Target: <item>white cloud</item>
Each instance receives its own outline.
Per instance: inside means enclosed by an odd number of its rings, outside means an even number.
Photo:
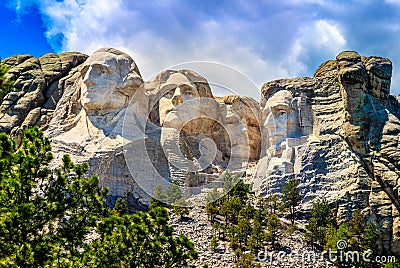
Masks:
[[[59,2],[52,0],[10,0],[7,4],[16,10],[21,18],[35,4],[41,12],[47,29],[47,35],[50,45],[57,51],[79,51],[89,54],[101,47],[110,46],[124,51],[131,55],[138,64],[144,78],[149,77],[163,68],[183,62],[198,60],[216,61],[233,67],[243,72],[250,77],[260,86],[264,82],[277,78],[310,75],[323,61],[334,58],[342,49],[355,50],[364,55],[378,55],[390,58],[394,62],[393,89],[400,88],[400,81],[396,72],[398,63],[400,27],[398,23],[400,0],[387,0],[380,2],[365,0],[336,1],[332,0],[284,0],[280,1],[268,0],[250,1],[234,0],[206,1],[156,0],[152,1],[106,0],[64,0]],[[395,94],[400,93],[398,89]]]
[[[318,20],[311,25],[307,25],[300,29],[299,37],[297,38],[292,47],[291,52],[288,58],[288,64],[294,67],[291,73],[296,73],[296,70],[305,73],[308,67],[305,63],[310,62],[310,57],[315,57],[322,59],[328,59],[333,57],[345,48],[346,44],[346,41],[338,26],[325,20]]]
[[[383,2],[390,4],[396,4],[400,5],[400,0],[386,0]]]
[[[64,38],[61,51],[78,51],[90,54],[100,47],[110,46],[124,51],[131,55],[137,63],[144,78],[149,77],[166,67],[183,62],[198,60],[216,61],[234,67],[252,77],[258,85],[269,80],[287,76],[291,73],[278,61],[269,60],[252,48],[260,42],[264,42],[262,34],[253,40],[246,40],[246,36],[239,35],[247,30],[243,29],[240,20],[233,18],[220,19],[203,16],[195,18],[199,21],[187,27],[185,20],[180,27],[179,14],[171,14],[171,10],[164,6],[163,18],[151,16],[154,14],[140,14],[135,9],[137,7],[121,0],[114,1],[102,0],[67,0],[60,2],[47,0],[38,2],[40,8],[45,17],[48,29],[46,35],[49,40],[56,39],[60,33]],[[172,31],[174,34],[165,34]],[[154,5],[160,6],[160,2]]]
[[[308,74],[311,55],[321,56],[317,60],[321,62],[333,56],[344,47],[346,41],[338,26],[334,23],[326,20],[299,19],[309,13],[300,1],[293,0],[276,3],[272,1],[254,4],[234,2],[230,5],[208,6],[197,6],[193,2],[177,1],[168,1],[142,2],[118,0],[65,0],[61,2],[47,0],[35,1],[43,15],[47,29],[46,35],[51,45],[61,51],[78,51],[90,54],[99,48],[110,46],[121,50],[131,55],[138,65],[143,77],[147,79],[164,68],[184,62],[193,61],[213,61],[232,66],[254,80],[259,87],[265,82],[274,79]],[[322,0],[308,0],[306,4],[324,4]],[[18,0],[23,2],[26,7],[33,2]],[[281,12],[272,13],[275,8]],[[64,39],[60,40],[61,35]]]

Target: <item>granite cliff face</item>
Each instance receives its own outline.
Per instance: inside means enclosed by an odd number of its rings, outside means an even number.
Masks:
[[[78,53],[48,54],[38,58],[27,55],[14,56],[2,61],[11,67],[10,78],[15,81],[14,89],[6,95],[0,106],[0,130],[10,133],[18,139],[22,129],[35,125],[41,127],[52,140],[56,166],[63,154],[69,153],[76,162],[90,162],[90,172],[100,175],[100,185],[110,187],[110,204],[118,197],[127,198],[131,211],[144,208],[156,184],[176,180],[190,193],[200,193],[205,186],[218,186],[218,177],[226,170],[245,171],[249,162],[256,169],[252,179],[254,191],[260,194],[280,192],[287,178],[294,175],[300,181],[300,189],[304,195],[302,207],[306,213],[315,198],[327,198],[341,220],[348,219],[357,208],[361,209],[371,222],[375,222],[383,232],[381,247],[386,253],[400,254],[400,203],[399,199],[400,171],[400,102],[390,94],[391,61],[380,57],[364,57],[350,51],[341,52],[337,57],[322,64],[311,78],[282,79],[265,83],[262,87],[260,102],[244,96],[214,97],[206,78],[190,70],[168,70],[161,73],[152,81],[143,81],[136,63],[129,55],[111,48],[97,50],[91,57]]]
[[[316,198],[327,198],[334,208],[338,217],[343,220],[348,219],[356,209],[361,209],[371,222],[376,223],[383,232],[381,244],[384,252],[400,253],[399,192],[400,164],[399,151],[400,125],[399,102],[389,93],[392,65],[388,59],[377,57],[362,57],[355,52],[346,51],[339,54],[336,59],[325,62],[317,69],[313,78],[284,79],[270,82],[263,85],[261,107],[262,111],[267,111],[268,118],[263,118],[266,132],[264,136],[269,137],[280,131],[268,119],[276,103],[287,102],[287,129],[282,131],[288,135],[278,142],[267,137],[268,146],[264,157],[259,161],[254,182],[254,189],[261,193],[280,192],[286,179],[294,174],[300,183],[300,189],[304,195],[302,207],[306,210],[310,207],[310,202]]]

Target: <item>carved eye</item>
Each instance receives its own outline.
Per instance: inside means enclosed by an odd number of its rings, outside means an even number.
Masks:
[[[287,115],[287,111],[283,110],[279,110],[277,114],[277,116],[283,116]]]
[[[173,89],[168,91],[164,94],[165,99],[166,98],[172,98],[174,94],[175,89]]]
[[[104,74],[103,75],[108,73],[106,69],[103,67],[102,67],[100,71],[102,73],[100,74]]]
[[[99,75],[103,75],[110,74],[111,72],[107,66],[105,66],[98,64],[93,64],[93,68]]]
[[[187,90],[183,92],[183,95],[187,97],[194,97],[194,94],[190,91]]]

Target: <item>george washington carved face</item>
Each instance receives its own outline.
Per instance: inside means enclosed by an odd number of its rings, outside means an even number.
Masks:
[[[126,106],[131,97],[142,82],[139,71],[135,63],[129,55],[114,49],[100,49],[87,59],[82,68],[82,104],[86,110],[114,110]]]

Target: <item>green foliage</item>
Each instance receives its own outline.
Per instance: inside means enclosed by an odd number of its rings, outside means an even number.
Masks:
[[[248,238],[251,234],[252,230],[252,227],[250,223],[249,225],[249,220],[245,218],[240,218],[236,227],[236,234],[237,240],[239,243],[241,247],[247,245]]]
[[[284,186],[282,192],[282,199],[284,203],[285,207],[289,208],[289,214],[292,225],[294,225],[295,217],[296,219],[297,208],[302,198],[297,188],[298,186],[298,182],[293,175],[287,181]]]
[[[121,216],[127,213],[127,206],[124,199],[120,198],[117,199],[112,212],[116,214],[117,216]]]
[[[50,142],[37,127],[25,131],[20,147],[16,149],[15,142],[4,133],[0,133],[0,267],[171,267],[188,267],[189,261],[197,257],[193,243],[184,235],[174,236],[172,227],[168,225],[168,212],[162,208],[157,208],[147,213],[141,212],[131,215],[123,215],[126,211],[126,206],[122,199],[118,199],[112,211],[104,206],[108,189],[98,192],[98,178],[94,176],[89,177],[85,176],[88,170],[88,164],[75,165],[67,154],[63,158],[61,167],[53,172],[47,167],[52,159]]]
[[[210,250],[215,251],[218,244],[218,238],[214,235],[211,240],[210,243]]]
[[[272,247],[275,247],[275,241],[276,243],[278,236],[279,238],[279,232],[282,228],[282,225],[277,215],[275,214],[270,214],[267,219],[267,223],[268,237],[272,243]]]
[[[224,184],[223,187],[224,189],[224,193],[229,193],[231,190],[237,183],[240,179],[240,176],[236,174],[236,175],[228,171],[224,173],[222,180]]]
[[[168,223],[168,213],[165,208],[159,207],[146,213],[142,212],[138,212],[132,215],[125,215],[121,217],[117,217],[111,216],[100,223],[97,231],[101,237],[85,247],[85,255],[83,261],[83,265],[91,267],[189,267],[189,261],[198,257],[197,253],[194,248],[194,244],[183,234],[176,238],[173,234],[173,229]]]
[[[0,103],[1,103],[5,95],[9,92],[12,87],[14,83],[14,82],[7,79],[7,74],[10,69],[10,67],[0,62]]]
[[[164,190],[162,185],[161,184],[157,184],[152,197],[150,198],[150,202],[149,209],[152,209],[158,207],[167,207],[166,202],[166,193]]]
[[[98,218],[105,214],[104,203],[105,191],[98,193],[98,178],[94,176],[88,178],[84,176],[88,169],[88,164],[74,165],[67,154],[63,158],[63,166],[52,173],[48,166],[52,158],[50,142],[36,127],[25,131],[20,148],[15,148],[15,142],[3,133],[0,133],[0,177],[0,238],[0,266],[43,267],[57,261],[61,263],[68,262],[73,263],[80,258],[81,254],[78,249],[84,244],[85,237],[92,228],[96,226]]]
[[[212,188],[214,189],[210,192],[208,194],[205,200],[206,200],[207,204],[205,210],[207,214],[208,218],[208,220],[212,223],[214,223],[219,212],[218,206],[219,208],[219,202],[218,200],[220,196],[220,194],[217,189],[218,188]]]
[[[337,226],[336,220],[332,212],[329,207],[329,203],[324,199],[322,200],[318,200],[314,202],[311,211],[311,217],[308,221],[306,227],[307,231],[305,236],[309,244],[313,246],[315,245],[320,248],[323,248],[326,243],[326,235],[328,228]]]
[[[218,190],[217,188],[213,188],[208,194],[205,199],[206,202],[209,203],[216,202],[221,196],[221,195]]]
[[[332,249],[330,250],[336,251],[338,250],[337,246],[337,242],[341,240],[345,241],[349,241],[348,240],[350,236],[347,226],[345,224],[341,224],[338,228],[333,227],[333,226],[328,228],[326,234],[326,242],[325,249],[327,250]]]
[[[336,226],[336,220],[332,212],[329,207],[329,204],[326,199],[321,199],[323,200],[318,200],[312,204],[314,205],[313,206],[311,210],[311,217],[315,219],[318,226],[325,226],[323,227],[330,226]]]
[[[176,200],[173,204],[173,212],[177,215],[178,215],[182,218],[188,215],[190,211],[190,207],[189,209],[190,203],[184,198],[186,197],[181,197],[180,199]]]
[[[285,207],[281,200],[280,199],[277,194],[272,194],[267,196],[266,196],[264,200],[264,206],[268,214],[274,214],[278,215],[280,213],[284,211]]]
[[[244,253],[243,255],[242,253],[235,264],[237,268],[257,268],[261,267],[260,264],[256,264],[254,263],[255,255],[251,253]]]
[[[400,264],[397,260],[396,262],[390,262],[385,264],[384,267],[385,268],[400,268]]]
[[[251,235],[249,239],[249,243],[250,249],[255,250],[261,249],[263,245],[263,243],[266,239],[267,237],[266,235],[260,219],[255,217],[253,222],[253,226]]]
[[[214,230],[219,230],[218,237],[220,239],[220,232],[224,234],[230,243],[231,248],[235,250],[236,262],[237,267],[260,267],[254,263],[254,254],[248,253],[252,250],[256,252],[264,247],[268,237],[274,245],[279,236],[282,225],[276,214],[271,215],[268,213],[274,211],[276,212],[281,211],[282,204],[277,195],[266,198],[261,198],[256,199],[254,195],[251,191],[251,185],[244,183],[243,179],[230,173],[225,173],[224,178],[224,190],[231,189],[228,193],[218,199],[220,195],[217,189],[213,189],[208,195],[206,199],[209,202],[206,207],[206,211],[209,219],[214,225]],[[217,237],[214,232],[211,245]],[[232,182],[237,182],[233,186]],[[258,200],[255,206],[255,200]]]
[[[243,204],[245,204],[248,200],[248,196],[250,192],[251,186],[252,185],[244,183],[242,179],[238,179],[237,182],[228,194],[228,196],[237,197],[238,197]]]
[[[168,204],[172,204],[176,202],[178,200],[182,199],[183,197],[182,191],[181,191],[179,183],[177,181],[173,181],[169,186],[167,189],[166,194],[166,199],[165,199]]]
[[[365,220],[360,211],[356,210],[353,214],[347,226],[345,224],[341,224],[338,228],[330,227],[327,231],[325,249],[339,250],[336,243],[340,240],[344,240],[347,244],[345,248],[341,249],[344,253],[356,251],[362,253],[366,251],[371,251],[370,259],[373,261],[378,254],[377,247],[377,241],[379,240],[380,234],[375,224],[366,224]],[[374,262],[354,261],[350,259],[339,260],[339,264],[344,265],[355,265],[358,267],[377,267],[378,264]]]
[[[224,198],[224,201],[221,206],[219,210],[224,217],[225,219],[225,225],[228,226],[228,223],[235,224],[237,223],[239,213],[242,208],[244,204],[243,202],[242,204],[240,197],[236,196],[228,198]]]
[[[149,209],[154,209],[152,208],[160,207],[171,208],[174,213],[178,215],[182,218],[189,214],[190,210],[190,203],[186,199],[183,194],[179,185],[176,181],[170,184],[166,191],[163,188],[161,184],[156,185],[156,187],[150,200],[150,204]]]

